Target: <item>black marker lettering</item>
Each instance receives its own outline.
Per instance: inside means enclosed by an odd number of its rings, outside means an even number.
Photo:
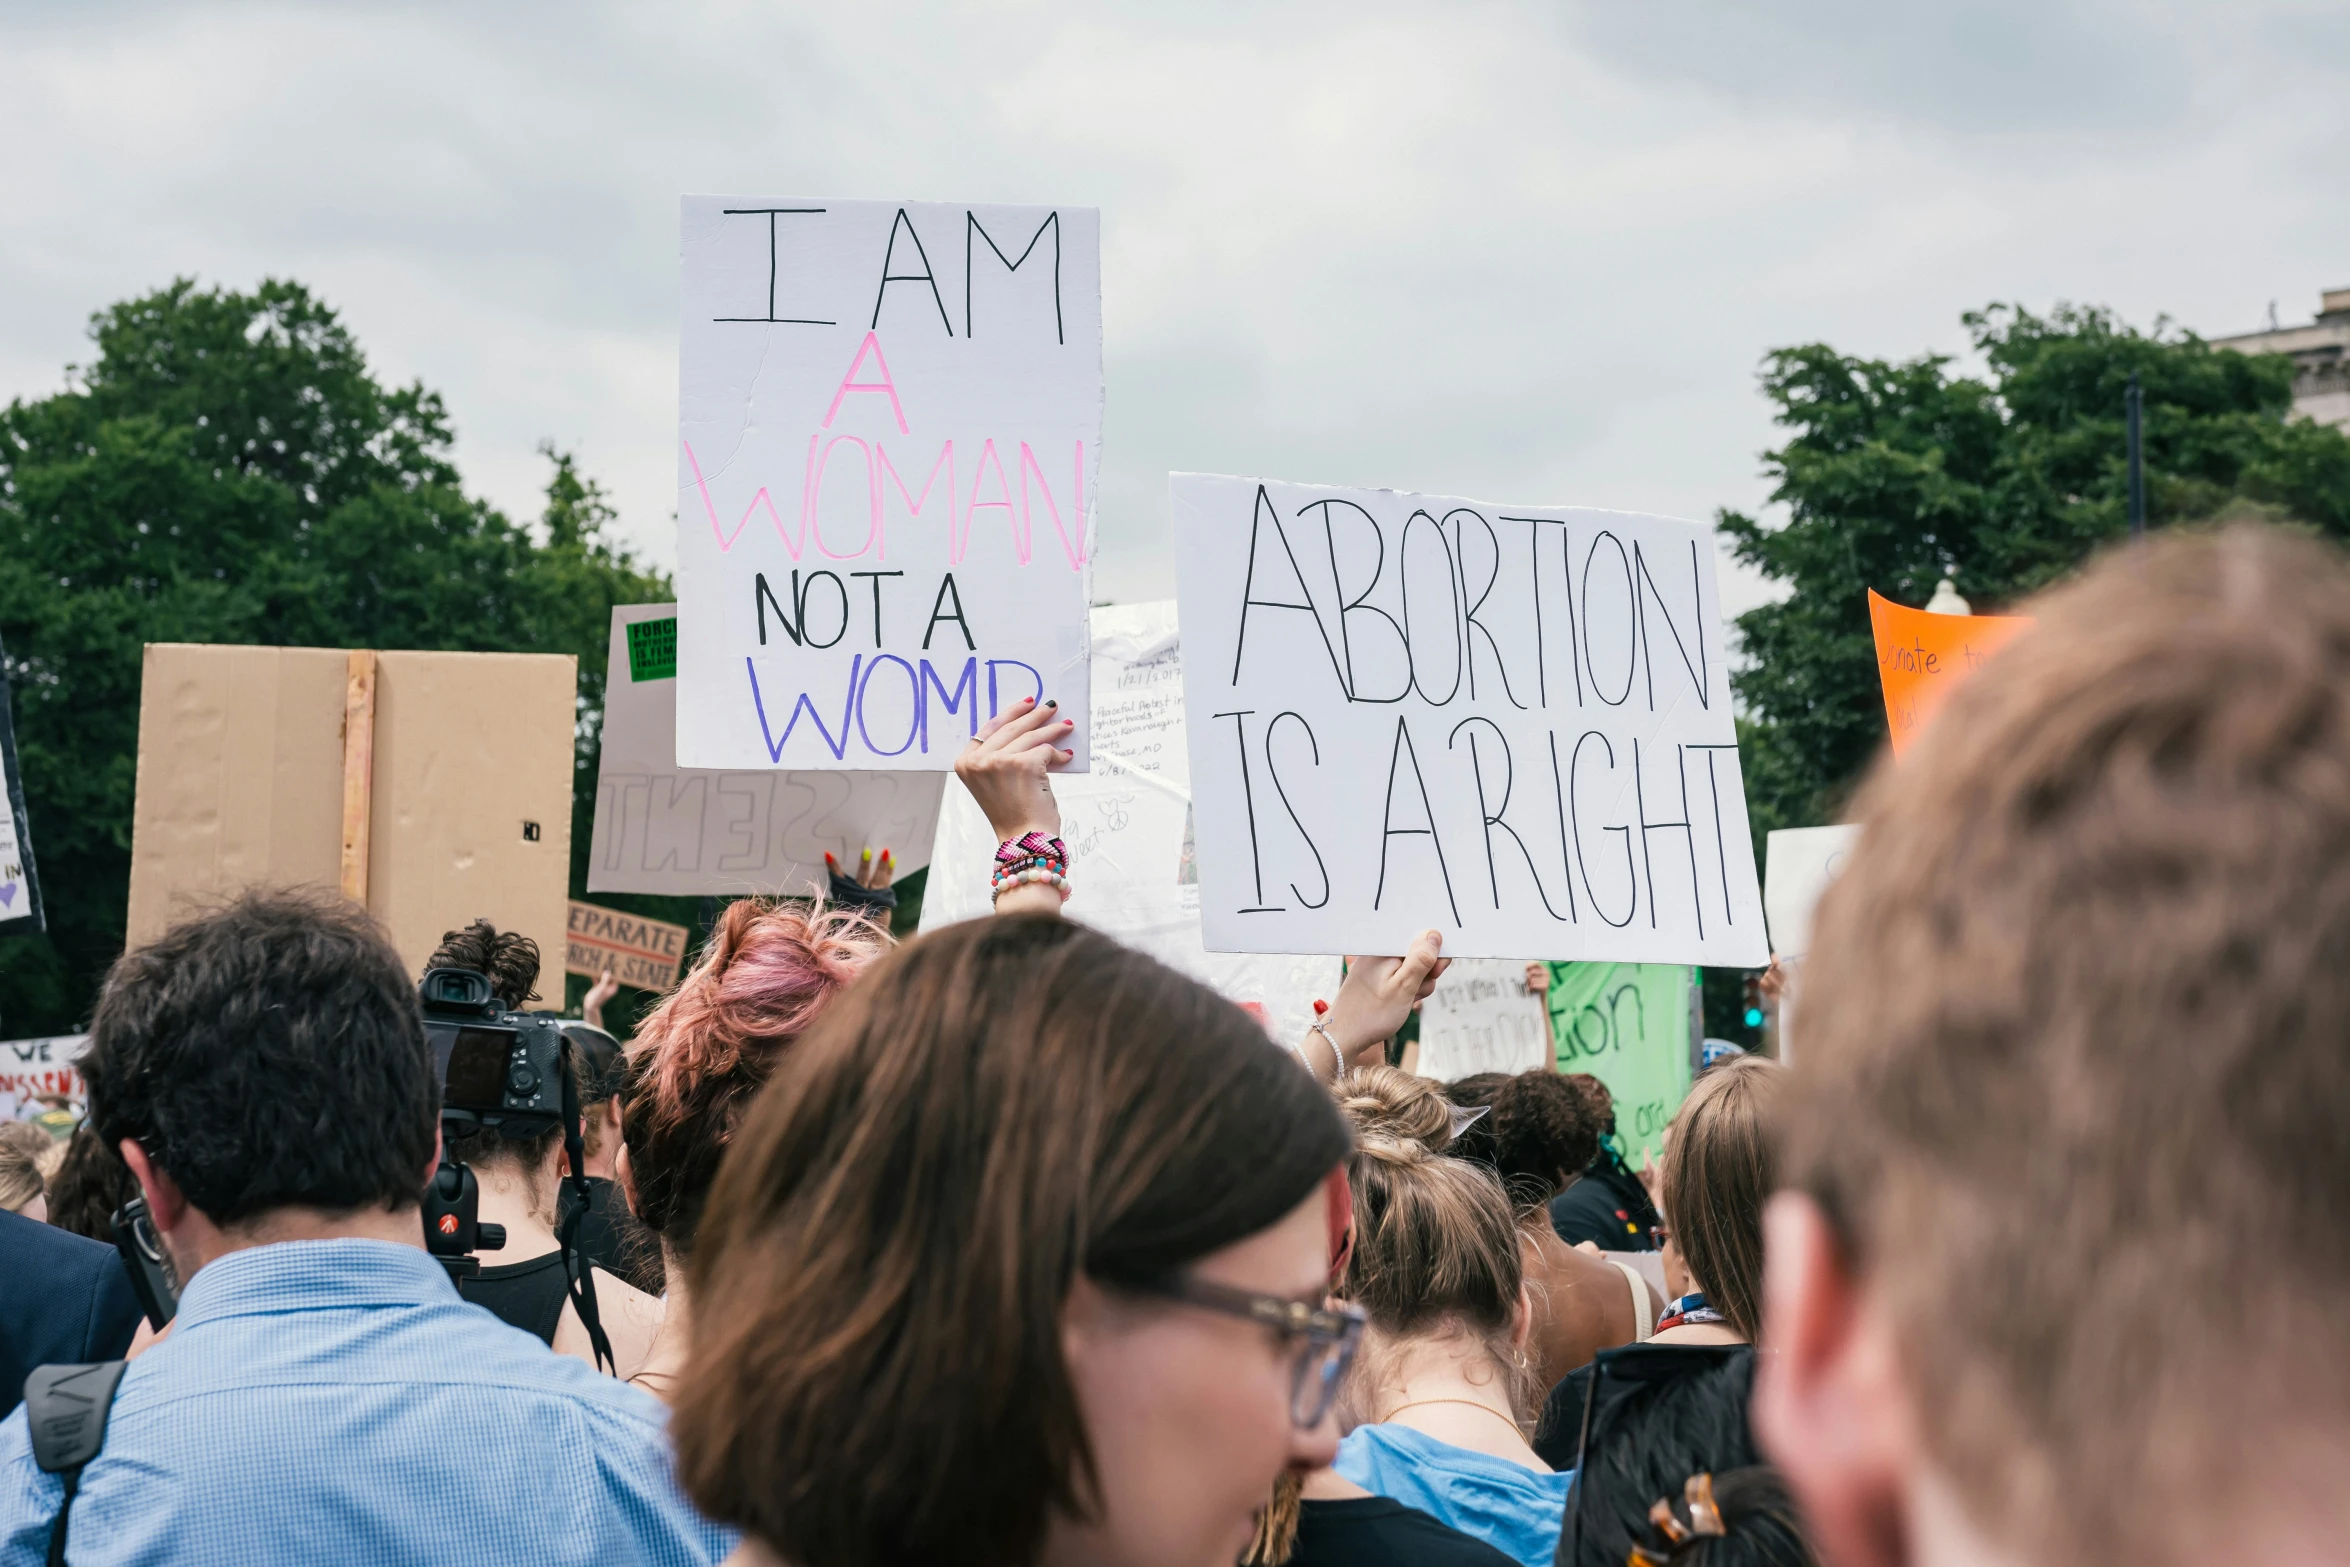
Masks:
[[[1009,272],[1016,272],[1033,251],[1047,228],[1052,229],[1054,238],[1053,265],[1053,283],[1057,342],[1065,344],[1061,295],[1061,237],[1057,211],[1050,213],[1031,238],[1018,260],[1007,260],[1002,250],[967,208],[966,257],[966,337],[975,336],[976,319],[972,306],[972,269],[973,249],[970,242],[974,233],[984,241]]]
[[[1214,719],[1232,717],[1235,721],[1236,739],[1241,767],[1246,817],[1251,849],[1254,906],[1235,911],[1243,913],[1266,912],[1282,912],[1281,906],[1263,907],[1261,860],[1258,837],[1253,810],[1253,789],[1249,772],[1245,720],[1255,710],[1238,710],[1211,714]]]
[[[1324,643],[1335,679],[1339,681],[1343,694],[1348,690],[1345,676],[1298,566],[1284,529],[1263,485],[1257,487],[1252,518],[1248,558],[1244,580],[1240,622],[1236,640],[1232,685],[1238,685],[1248,626],[1248,611],[1253,607],[1304,612],[1312,616]],[[1260,532],[1267,521],[1271,522],[1296,587],[1305,601],[1301,603],[1270,599],[1260,600],[1253,598]]]
[[[1631,887],[1632,901],[1622,919],[1610,918],[1600,906],[1588,878],[1588,856],[1581,843],[1578,804],[1578,779],[1581,751],[1589,739],[1601,739],[1610,769],[1614,766],[1612,746],[1605,735],[1597,731],[1585,731],[1577,740],[1570,756],[1567,797],[1570,831],[1581,870],[1586,895],[1593,899],[1595,911],[1605,923],[1618,928],[1628,925],[1637,911],[1639,883],[1630,848],[1631,827],[1611,826],[1600,830],[1624,833],[1627,875]]]
[[[1489,880],[1495,911],[1502,909],[1491,832],[1497,826],[1511,837],[1528,869],[1546,911],[1555,919],[1562,919],[1551,906],[1534,862],[1522,839],[1505,818],[1514,784],[1514,765],[1506,734],[1494,720],[1480,715],[1461,721],[1448,740],[1448,750],[1458,744],[1462,731],[1477,723],[1487,725],[1500,745],[1505,766],[1499,806],[1492,806],[1487,798],[1476,734],[1469,733],[1469,748],[1488,865]]]
[[[1465,580],[1466,551],[1461,532],[1462,524],[1454,519],[1465,517],[1476,520],[1484,532],[1491,555],[1491,564],[1483,588],[1465,610],[1463,632],[1471,699],[1477,696],[1473,636],[1484,636],[1500,671],[1505,699],[1522,711],[1526,705],[1517,700],[1508,680],[1506,662],[1492,634],[1477,618],[1498,580],[1500,557],[1499,541],[1489,522],[1480,514],[1468,508],[1457,508],[1447,514],[1445,521],[1453,521],[1456,553],[1464,603],[1467,597]]]
[[[901,577],[906,574],[902,571],[858,571],[848,574],[853,578],[872,578],[873,624],[874,645],[878,650],[883,644],[881,592],[881,579],[888,577]]]
[[[975,645],[952,573],[944,574],[924,636],[922,650],[927,651],[936,628],[942,621],[953,623],[965,638],[967,651],[975,651]],[[951,611],[943,608],[951,597],[953,604]]]
[[[1710,708],[1709,681],[1703,642],[1702,599],[1697,595],[1696,546],[1691,542],[1694,627],[1698,644],[1696,661],[1692,663],[1689,651],[1647,567],[1641,545],[1636,539],[1633,546],[1634,566],[1640,581],[1655,604],[1671,635],[1685,667],[1700,696],[1701,708]],[[1648,675],[1648,707],[1654,712],[1653,661],[1649,649],[1644,610],[1636,597],[1635,602],[1635,620],[1640,641],[1642,661]]]
[[[894,283],[920,281],[926,284],[931,292],[941,320],[949,336],[956,335],[945,309],[923,245],[905,210],[901,207],[896,213],[885,250],[883,272],[869,329],[876,329],[887,287]],[[892,271],[895,240],[901,226],[912,240],[923,269],[919,273],[897,274]]]
[[[1690,744],[1685,749],[1705,751],[1713,806],[1713,821],[1724,906],[1725,924],[1734,925],[1735,918],[1727,875],[1726,841],[1723,833],[1721,792],[1715,770],[1715,752],[1727,750],[1735,753],[1738,747],[1733,743]]]
[[[775,300],[777,280],[777,244],[776,219],[778,215],[812,215],[824,212],[824,208],[750,208],[746,209],[720,209],[724,215],[767,215],[769,264],[765,315],[751,317],[721,317],[712,319],[719,322],[743,323],[836,325],[835,321],[804,318],[783,318],[775,315]]]
[[[1382,850],[1379,877],[1374,899],[1374,909],[1379,909],[1383,895],[1389,841],[1395,836],[1424,835],[1430,838],[1436,853],[1455,927],[1461,922],[1440,837],[1436,829],[1432,806],[1408,731],[1407,721],[1399,715],[1383,806]],[[1397,763],[1409,755],[1412,780],[1418,792],[1427,826],[1420,828],[1397,828],[1393,826],[1393,798]]]
[[[1608,698],[1600,684],[1595,662],[1591,658],[1588,641],[1590,626],[1588,595],[1591,582],[1591,562],[1602,540],[1614,547],[1622,565],[1627,596],[1627,610],[1637,617],[1638,603],[1629,556],[1622,543],[1612,531],[1603,530],[1594,539],[1586,557],[1583,596],[1582,635],[1585,665],[1591,670],[1593,692],[1605,705],[1620,706],[1627,700],[1635,671],[1632,665],[1639,660],[1635,628],[1629,628],[1626,642],[1628,662],[1624,677],[1624,690],[1617,698]]]
[[[1337,617],[1345,659],[1344,684],[1350,701],[1384,704],[1401,702],[1410,690],[1410,642],[1405,628],[1383,609],[1366,602],[1375,590],[1384,568],[1384,536],[1375,519],[1355,502],[1341,500],[1327,500],[1310,503],[1297,514],[1302,518],[1307,510],[1322,510],[1326,545],[1339,610]],[[1393,696],[1362,696],[1358,689],[1352,652],[1350,618],[1358,610],[1376,615],[1390,626],[1404,655],[1405,682]],[[1370,529],[1371,536],[1379,551],[1375,566],[1359,597],[1349,601],[1336,555],[1334,530],[1330,513],[1331,506],[1343,506],[1356,513]]]
[[[1662,830],[1681,830],[1689,851],[1693,905],[1696,914],[1697,936],[1702,941],[1704,934],[1701,899],[1699,895],[1694,835],[1688,815],[1686,779],[1679,748],[1675,751],[1677,777],[1680,783],[1683,815],[1678,821],[1663,820],[1652,822],[1646,818],[1640,747],[1637,737],[1632,742],[1635,777],[1635,799],[1641,834],[1641,861],[1649,885],[1652,929],[1657,928],[1660,903],[1649,850],[1649,834]]]
[[[1331,887],[1325,862],[1288,796],[1273,758],[1272,745],[1274,732],[1283,719],[1295,719],[1306,732],[1315,766],[1320,766],[1318,744],[1309,723],[1296,711],[1283,711],[1266,727],[1265,746],[1268,769],[1280,798],[1294,825],[1315,859],[1318,873],[1324,883],[1319,901],[1306,900],[1301,890],[1291,883],[1292,893],[1306,909],[1320,909],[1330,901]]]
[[[1402,594],[1401,606],[1411,670],[1411,687],[1433,706],[1448,705],[1459,693],[1463,681],[1465,661],[1460,622],[1462,595],[1457,579],[1455,558],[1442,526],[1424,510],[1416,510],[1406,519],[1399,542],[1399,572]],[[1447,623],[1455,648],[1455,680],[1444,698],[1437,700],[1422,682],[1417,669],[1417,653],[1426,645],[1425,639],[1415,635],[1410,612],[1410,584],[1412,580],[1408,551],[1413,523],[1426,522],[1434,532],[1439,548],[1445,552],[1445,579],[1450,607]]]
[[[848,618],[846,587],[834,573],[821,570],[811,573],[803,585],[800,572],[796,568],[792,574],[792,608],[789,615],[773,594],[763,573],[754,576],[754,596],[758,622],[760,645],[765,646],[767,639],[765,612],[769,606],[774,607],[779,622],[794,644],[826,649],[838,642],[844,634]],[[806,623],[808,591],[819,578],[832,582],[839,599],[840,624],[830,640],[817,643]]]

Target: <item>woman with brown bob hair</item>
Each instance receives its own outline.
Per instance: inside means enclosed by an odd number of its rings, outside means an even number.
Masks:
[[[1664,1261],[1669,1286],[1681,1292],[1657,1327],[1656,1342],[1754,1343],[1761,1323],[1762,1209],[1776,1188],[1776,1112],[1785,1070],[1767,1058],[1743,1056],[1729,1059],[1703,1073],[1673,1120],[1660,1163],[1660,1202],[1668,1232]]]
[[[1232,1563],[1277,1474],[1327,1463],[1336,1444],[1327,1409],[1361,1328],[1357,1316],[1322,1308],[1333,1238],[1345,1225],[1348,1131],[1323,1090],[1241,1010],[1189,979],[1088,929],[1053,918],[1008,917],[953,925],[881,958],[804,1033],[745,1116],[709,1197],[689,1267],[695,1330],[674,1416],[682,1482],[707,1514],[746,1531],[743,1559],[812,1567],[888,1564]]]

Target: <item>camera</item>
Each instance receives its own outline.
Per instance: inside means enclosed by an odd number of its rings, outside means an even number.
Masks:
[[[419,989],[425,1027],[443,1089],[443,1121],[476,1124],[516,1137],[531,1137],[563,1121],[564,1037],[560,1019],[545,1015],[502,1011],[487,976],[466,969],[436,968],[426,972]]]
[[[442,1124],[479,1126],[515,1138],[529,1138],[564,1123],[567,1107],[564,1092],[568,1060],[559,1019],[501,1010],[489,977],[470,969],[429,969],[418,987],[422,1016],[442,1093]],[[457,1280],[479,1271],[475,1250],[501,1250],[507,1240],[503,1225],[478,1221],[479,1185],[473,1170],[445,1154],[422,1198],[426,1247]],[[568,1107],[576,1120],[576,1091]]]

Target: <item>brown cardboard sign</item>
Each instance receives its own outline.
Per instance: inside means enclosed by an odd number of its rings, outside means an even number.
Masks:
[[[570,901],[565,971],[595,979],[609,966],[618,982],[646,990],[664,991],[674,984],[691,936],[683,926],[621,913],[584,902]]]
[[[352,701],[354,662],[346,650],[152,643],[145,649],[127,945],[140,946],[189,913],[255,885],[364,889],[364,905],[385,927],[413,974],[445,933],[479,918],[528,936],[550,954],[563,932],[569,861],[577,661],[561,655],[392,651],[375,655],[372,707]],[[347,745],[349,723],[369,722],[368,746]],[[347,845],[364,855],[364,867],[347,863]]]

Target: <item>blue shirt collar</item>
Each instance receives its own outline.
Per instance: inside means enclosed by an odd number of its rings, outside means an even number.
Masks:
[[[187,1284],[174,1323],[182,1334],[206,1322],[231,1317],[313,1309],[364,1306],[417,1306],[455,1303],[458,1297],[444,1267],[421,1247],[368,1239],[347,1238],[277,1242],[230,1252],[204,1265]]]

